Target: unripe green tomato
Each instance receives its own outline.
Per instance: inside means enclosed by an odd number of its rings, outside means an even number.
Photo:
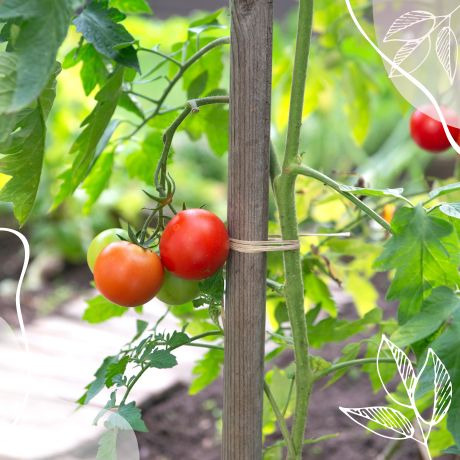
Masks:
[[[164,281],[161,289],[156,297],[161,301],[169,305],[182,305],[196,298],[199,294],[199,283],[196,281],[192,281],[180,278],[175,276],[166,270],[164,272]]]
[[[104,231],[99,234],[93,239],[88,248],[87,255],[87,262],[89,267],[92,272],[94,272],[94,266],[97,258],[101,251],[110,244],[114,242],[119,242],[122,240],[118,237],[120,236],[128,240],[128,233],[124,229],[118,228],[112,228]]]

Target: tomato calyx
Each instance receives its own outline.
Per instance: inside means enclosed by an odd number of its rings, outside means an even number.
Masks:
[[[154,206],[150,208],[143,208],[150,212],[145,221],[141,230],[136,231],[132,226],[128,225],[128,239],[124,238],[123,240],[130,242],[142,248],[151,250],[159,245],[161,235],[168,221],[172,218],[164,213],[167,207],[174,215],[178,214],[173,205],[173,201],[176,189],[175,183],[172,177],[167,172],[165,183],[165,189],[161,189],[157,188],[160,194],[156,195],[144,190],[143,191],[150,199],[154,201]],[[152,222],[156,222],[154,228],[150,229]],[[163,194],[161,190],[165,190]]]

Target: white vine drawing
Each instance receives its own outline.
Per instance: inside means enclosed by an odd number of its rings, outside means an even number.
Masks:
[[[457,75],[459,46],[456,34],[452,27],[452,17],[460,8],[458,5],[452,12],[446,15],[437,16],[428,11],[418,10],[407,12],[396,19],[390,27],[383,40],[385,43],[392,42],[401,42],[402,45],[396,53],[393,59],[395,66],[393,65],[390,72],[390,78],[402,76],[396,67],[401,67],[416,51],[425,47],[423,58],[410,69],[406,69],[408,73],[412,74],[422,66],[428,58],[433,47],[434,35],[436,35],[435,49],[437,58],[448,77],[452,86]]]
[[[16,300],[16,311],[17,315],[26,357],[29,357],[29,344],[23,318],[20,299],[22,287],[30,259],[30,247],[27,238],[21,233],[15,230],[7,228],[0,228],[0,232],[4,232],[12,234],[18,237],[22,243],[24,248],[24,260],[16,291],[15,302]],[[27,405],[30,394],[30,389],[28,389],[24,395],[22,402],[21,408],[18,412],[11,425],[16,425],[16,424],[22,415]],[[0,325],[5,335],[7,330],[13,338],[15,335],[8,324],[0,316]],[[26,373],[26,377],[29,382],[30,387],[30,371],[27,366]]]
[[[450,376],[446,368],[434,351],[430,348],[427,353],[424,364],[417,376],[411,361],[407,355],[383,334],[378,352],[377,361],[378,375],[383,389],[390,399],[399,406],[410,410],[414,413],[413,422],[399,410],[384,406],[349,408],[340,407],[339,409],[353,421],[367,430],[383,438],[395,440],[412,439],[424,447],[430,460],[431,458],[428,443],[430,435],[434,427],[444,419],[448,412],[452,402],[452,394],[453,390]],[[381,367],[387,365],[380,360],[388,357],[392,358],[396,366],[407,397],[407,403],[400,400],[387,388],[381,373]],[[420,412],[417,403],[417,389],[421,390],[423,384],[425,389],[428,382],[428,393],[432,395],[432,409],[428,417],[425,411]],[[368,426],[368,422],[373,422],[378,428]],[[380,433],[377,429],[384,430],[390,434]],[[389,356],[384,350],[389,351]]]

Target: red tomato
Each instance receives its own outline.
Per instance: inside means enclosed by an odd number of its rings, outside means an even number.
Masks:
[[[179,212],[167,225],[160,240],[160,251],[161,259],[165,268],[178,277],[191,280],[199,280],[204,279],[214,274],[224,265],[229,253],[229,238],[227,230],[224,224],[217,216],[210,212],[202,209],[190,209]]]
[[[434,107],[429,107],[422,110],[416,110],[412,115],[410,122],[410,129],[413,140],[422,148],[433,153],[438,153],[449,149],[451,145],[445,133],[441,122],[429,116],[429,114],[436,115]],[[458,116],[451,110],[447,109],[443,109],[443,113],[449,126],[449,130],[455,140],[458,140],[460,136],[460,129],[453,126],[458,125]]]
[[[159,256],[155,253],[128,242],[123,241],[109,244],[97,257],[94,269],[94,275],[96,286],[103,296],[112,302],[125,307],[135,307],[143,304],[153,299],[160,289],[163,283],[164,271]]]

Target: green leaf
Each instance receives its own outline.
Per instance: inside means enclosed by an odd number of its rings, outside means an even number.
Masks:
[[[308,273],[304,278],[305,290],[305,294],[307,298],[317,305],[320,304],[322,309],[327,312],[330,316],[335,317],[337,314],[337,307],[333,299],[329,288],[326,283],[312,273]]]
[[[202,95],[206,87],[208,79],[208,71],[204,70],[203,72],[196,76],[194,80],[191,81],[187,89],[187,97],[189,100],[198,98]]]
[[[14,132],[5,141],[0,144],[0,173],[7,175],[12,177],[0,191],[0,201],[13,203],[15,216],[21,225],[25,223],[31,213],[36,197],[41,177],[46,137],[46,120],[55,98],[56,78],[58,69],[34,105],[16,114],[9,116],[14,124]]]
[[[382,312],[378,309],[374,309],[359,320],[353,321],[348,321],[330,317],[322,320],[315,324],[309,324],[309,339],[310,343],[313,348],[321,348],[324,344],[332,342],[341,342],[364,330],[368,327],[379,323],[382,318]],[[330,333],[334,330],[333,334]]]
[[[147,321],[141,320],[137,320],[136,323],[136,334],[132,341],[133,342],[138,339],[140,338],[147,328],[149,324]]]
[[[114,385],[115,381],[114,382],[115,377],[123,375],[125,371],[130,359],[128,356],[124,356],[121,360],[111,363],[107,367],[105,378],[105,387],[109,388]]]
[[[383,254],[377,259],[375,266],[380,270],[396,270],[387,295],[388,300],[400,300],[399,315],[400,322],[404,323],[421,310],[423,300],[431,289],[440,286],[447,286],[454,287],[459,281],[457,258],[451,256],[446,248],[447,238],[453,233],[453,227],[449,222],[427,214],[423,207],[419,206],[415,208],[402,208],[396,213],[392,223],[393,237],[386,243]]]
[[[132,153],[127,156],[125,165],[129,175],[131,177],[140,179],[150,186],[153,182],[156,166],[160,158],[163,147],[162,134],[160,130],[155,130],[148,133],[140,149]]]
[[[460,446],[460,354],[456,351],[460,349],[460,310],[456,310],[453,315],[453,321],[449,322],[445,330],[430,346],[434,351],[446,367],[452,382],[453,392],[453,397],[447,421],[447,427],[454,437],[456,443]]]
[[[77,402],[81,405],[88,404],[96,395],[100,393],[105,386],[106,374],[108,367],[113,363],[117,361],[117,358],[114,356],[110,356],[105,358],[103,362],[95,374],[95,380],[90,383],[86,388],[87,391],[80,398]]]
[[[446,185],[432,190],[429,194],[429,198],[432,200],[439,197],[453,192],[460,191],[460,181],[459,183],[455,183]]]
[[[104,62],[101,56],[91,44],[86,44],[81,49],[80,53],[80,58],[83,62],[80,73],[82,84],[86,95],[89,95],[95,88],[98,85],[102,87],[109,75]]]
[[[96,456],[96,460],[117,460],[117,449],[118,429],[111,429],[104,432],[99,440],[98,444],[98,448]]]
[[[357,65],[349,59],[344,69],[345,95],[347,102],[345,109],[347,114],[353,137],[358,145],[362,145],[367,136],[369,130],[371,117],[370,105],[371,99],[369,93],[369,87],[366,75],[362,73]]]
[[[378,293],[373,283],[366,278],[364,274],[356,270],[351,270],[345,280],[345,286],[346,290],[352,297],[357,311],[360,317],[362,317],[366,314],[374,309],[377,304],[378,298]]]
[[[223,362],[224,355],[223,351],[211,349],[205,354],[203,358],[198,361],[192,372],[196,376],[189,388],[189,393],[192,395],[197,394],[209,385],[219,377]]]
[[[208,142],[211,148],[216,155],[221,156],[225,154],[228,150],[229,140],[229,110],[221,106],[215,105],[206,109],[205,116],[206,123],[205,126],[205,131]]]
[[[146,359],[148,362],[150,367],[152,367],[160,369],[164,369],[171,368],[177,365],[177,360],[175,356],[166,350],[155,350],[148,355]]]
[[[450,217],[457,218],[455,219],[460,219],[460,203],[445,203],[440,206],[439,209],[441,212]]]
[[[189,25],[189,32],[197,35],[206,30],[226,27],[218,23],[218,18],[225,10],[222,8],[218,10],[205,16],[193,21]]]
[[[146,0],[109,0],[109,6],[117,9],[125,13],[130,14],[148,13],[152,13],[151,7]]]
[[[94,46],[96,50],[105,56],[125,66],[133,68],[140,73],[139,61],[137,57],[137,53],[133,45],[135,40],[123,26],[112,19],[110,10],[104,9],[102,5],[97,3],[91,2],[73,22],[79,32],[83,35],[86,40]]]
[[[182,332],[174,331],[172,335],[168,341],[168,346],[172,348],[177,348],[181,346],[190,342],[190,338],[189,337],[186,333]]]
[[[0,85],[2,96],[0,100],[0,113],[6,113],[17,112],[32,103],[42,93],[55,69],[57,52],[67,34],[72,12],[68,0],[29,0],[25,1],[11,0],[4,0],[0,5],[0,20],[15,19],[15,34],[14,41],[10,40],[12,58],[9,64],[14,64],[15,84],[13,91],[11,91],[11,73],[0,74]],[[4,86],[8,89],[5,95],[3,90]]]
[[[445,287],[441,287],[432,291],[432,294],[423,303],[421,311],[397,329],[391,337],[392,342],[401,347],[405,347],[430,336],[438,330],[444,322],[450,318],[452,314],[460,308],[460,299],[449,289]]]
[[[140,409],[136,406],[134,402],[128,403],[130,404],[120,406],[118,410],[118,414],[126,420],[132,428],[134,430],[140,432],[149,432],[142,418]]]
[[[123,68],[119,67],[115,71],[104,86],[96,96],[97,103],[94,109],[88,117],[83,122],[84,129],[75,141],[71,148],[70,153],[75,155],[71,169],[62,175],[63,183],[52,207],[58,206],[66,197],[72,194],[89,173],[96,157],[102,153],[106,146],[118,123],[115,121],[111,123],[111,120],[116,108],[121,91],[123,79]]]
[[[404,188],[392,189],[378,189],[364,188],[345,185],[341,184],[340,186],[340,190],[346,192],[356,195],[370,196],[375,197],[392,197],[401,199],[405,199],[402,195]]]
[[[223,75],[224,66],[223,61],[223,51],[222,47],[217,47],[207,53],[198,61],[191,66],[184,75],[182,79],[183,89],[188,93],[189,89],[193,82],[202,93],[208,93],[220,87],[220,83]],[[186,48],[187,53],[186,58],[191,57],[194,53],[198,51],[195,41],[191,41]],[[201,48],[214,39],[211,38],[202,38],[200,41]]]
[[[88,195],[88,199],[85,204],[83,210],[87,214],[93,205],[98,199],[102,193],[107,187],[109,183],[114,163],[114,152],[104,152],[97,160],[90,173],[85,180],[82,187]]]
[[[128,111],[138,116],[139,118],[144,119],[145,117],[141,105],[130,95],[125,92],[123,92],[120,97],[118,105]]]
[[[104,297],[100,295],[86,302],[88,306],[83,315],[83,320],[84,320],[92,324],[102,323],[112,318],[122,316],[129,311],[128,309],[117,305],[112,303]]]

